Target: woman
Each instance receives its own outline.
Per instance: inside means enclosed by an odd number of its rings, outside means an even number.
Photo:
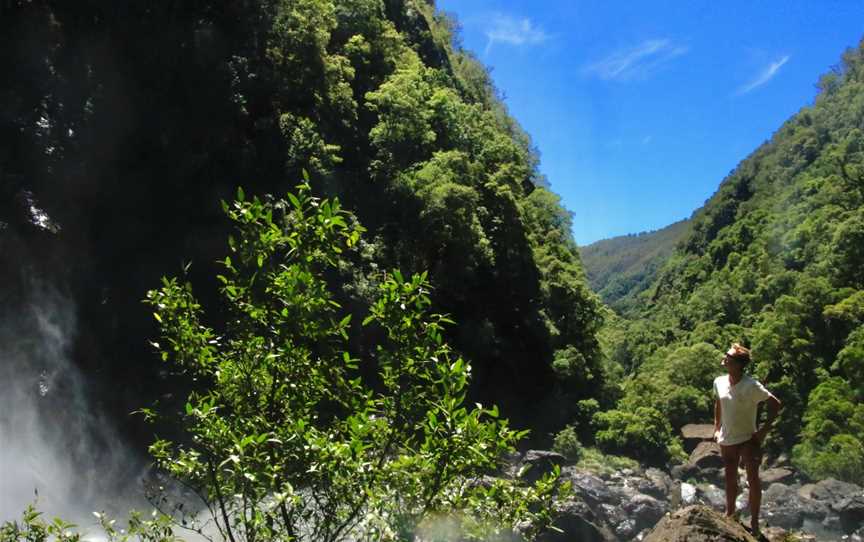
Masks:
[[[744,372],[751,359],[749,350],[735,342],[726,353],[721,363],[726,369],[728,374],[717,377],[714,382],[715,405],[714,438],[720,446],[725,469],[726,515],[731,517],[735,515],[735,503],[738,492],[738,464],[744,460],[749,488],[749,500],[752,533],[759,536],[759,514],[761,503],[761,484],[758,471],[762,453],[762,442],[773,424],[781,407],[781,402],[761,384]],[[764,425],[757,429],[756,422],[758,403],[767,401],[768,417]]]

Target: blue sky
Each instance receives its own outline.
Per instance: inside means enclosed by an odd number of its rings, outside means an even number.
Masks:
[[[726,175],[794,113],[813,101],[819,76],[839,62],[841,53],[864,37],[864,0],[843,0],[750,2],[527,0],[437,0],[437,8],[455,14],[461,25],[462,44],[487,65],[512,114],[532,137],[541,154],[541,169],[573,215],[573,234],[580,246],[610,236],[656,229],[686,217],[705,202]]]

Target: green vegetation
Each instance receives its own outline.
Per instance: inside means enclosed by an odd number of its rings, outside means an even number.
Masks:
[[[496,404],[513,425],[556,437],[555,447],[580,464],[629,464],[615,453],[660,465],[680,458],[679,425],[711,419],[710,386],[722,351],[734,340],[753,346],[755,372],[786,405],[769,447],[790,450],[804,472],[861,481],[863,469],[861,405],[864,392],[864,50],[854,48],[819,84],[820,94],[724,180],[716,194],[691,219],[652,233],[586,246],[587,277],[570,232],[572,218],[538,172],[538,156],[528,135],[511,119],[484,66],[459,44],[458,25],[426,0],[276,0],[169,4],[146,0],[119,9],[109,0],[80,3],[5,2],[0,32],[21,46],[0,58],[4,72],[29,74],[5,85],[8,152],[0,157],[0,211],[22,190],[32,191],[63,225],[68,254],[93,254],[69,273],[91,336],[105,339],[107,381],[138,382],[149,396],[193,386],[181,421],[162,417],[164,430],[188,429],[190,440],[161,440],[151,449],[163,468],[201,493],[227,538],[345,537],[348,532],[403,538],[436,512],[462,511],[469,535],[530,519],[540,526],[549,518],[531,503],[548,498],[552,488],[462,483],[493,471],[497,457],[521,436],[499,420],[497,410],[464,404]],[[165,334],[157,349],[188,377],[159,381],[159,370],[138,345],[154,328],[138,300],[179,258],[194,260],[186,278],[168,280],[148,297]],[[217,206],[240,181],[250,192],[226,210],[238,228],[227,259],[219,250],[229,233]],[[266,195],[284,193],[306,168],[310,184],[284,202]],[[28,515],[32,537],[37,538],[49,528]],[[443,342],[444,314],[456,322]],[[612,310],[588,288],[588,277]]]
[[[411,540],[420,532],[433,541],[436,522],[447,516],[465,541],[513,536],[517,529],[521,539],[532,540],[553,521],[552,497],[567,493],[569,485],[558,482],[558,469],[530,485],[503,477],[480,483],[480,478],[500,471],[500,461],[526,433],[509,429],[495,407],[465,406],[472,366],[452,351],[443,338],[444,327],[454,322],[430,311],[430,286],[424,274],[405,278],[398,270],[376,277],[378,296],[360,326],[344,313],[328,280],[357,248],[363,227],[334,200],[314,198],[307,183],[285,200],[246,199],[242,189],[233,205],[223,204],[237,231],[229,240],[230,254],[221,261],[225,273],[217,276],[227,315],[223,330],[207,326],[208,318],[188,282],[169,277],[146,297],[162,335],[153,345],[163,360],[197,383],[180,415],[186,435],[178,442],[160,438],[149,448],[157,466],[202,501],[196,504],[173,496],[170,490],[154,497],[160,512],[146,522],[133,513],[127,530],[118,530],[110,519],[98,516],[109,541],[125,542],[134,538],[156,542],[174,541],[176,527],[234,542],[260,540],[286,541]],[[57,520],[46,524],[32,507],[17,521],[0,526],[0,541],[82,540],[73,525]],[[351,354],[351,343],[364,334],[375,336],[375,352],[360,360]],[[151,420],[176,414],[143,408],[141,412]]]
[[[601,240],[580,248],[580,253],[591,288],[600,295],[603,302],[619,312],[626,312],[633,304],[640,293],[650,287],[657,273],[674,250],[676,243],[686,235],[690,224],[689,220],[682,220],[659,230],[627,235]]]
[[[618,456],[610,454],[605,454],[595,447],[587,447],[582,450],[582,454],[580,459],[576,465],[577,469],[589,471],[599,476],[610,475],[625,469],[635,470],[639,467],[639,463],[634,459],[624,456]]]
[[[446,318],[430,312],[430,286],[424,274],[405,279],[398,271],[379,277],[379,293],[361,326],[353,325],[351,315],[342,313],[325,278],[357,244],[362,230],[336,201],[314,199],[307,184],[285,201],[244,200],[243,191],[227,212],[239,234],[230,238],[231,254],[223,260],[226,274],[218,276],[229,315],[226,328],[217,332],[203,323],[206,318],[188,283],[166,278],[162,288],[147,295],[163,335],[156,347],[163,357],[203,384],[186,403],[184,421],[191,438],[178,443],[160,439],[150,447],[158,465],[202,498],[223,538],[230,540],[409,540],[428,521],[442,515],[458,515],[469,538],[510,533],[518,523],[529,540],[551,520],[549,500],[555,491],[556,476],[546,476],[533,488],[502,479],[486,485],[471,482],[498,469],[497,461],[525,434],[510,430],[495,409],[464,406],[471,367],[442,341]],[[363,332],[377,336],[375,354],[357,360],[350,352],[351,338]],[[194,514],[181,516],[183,523],[201,531],[201,520]]]
[[[838,377],[826,379],[811,392],[804,420],[801,443],[794,448],[794,458],[804,467],[808,474],[816,478],[833,476],[859,484],[864,484],[864,449],[861,439],[864,434],[864,406],[845,380]]]
[[[616,409],[596,414],[597,443],[605,449],[630,454],[646,461],[662,461],[664,446],[676,447],[672,436],[683,423],[712,421],[711,379],[720,373],[720,354],[733,340],[752,345],[755,362],[751,369],[786,406],[768,447],[775,452],[794,448],[794,460],[805,472],[818,477],[832,476],[860,482],[864,476],[862,453],[864,434],[859,405],[862,401],[864,288],[864,137],[859,127],[864,111],[864,48],[847,50],[839,67],[820,82],[821,90],[813,105],[802,109],[723,181],[717,193],[693,217],[688,231],[647,288],[617,306],[623,314],[609,317],[600,337],[606,359],[627,374]],[[612,254],[601,261],[616,261]]]
[[[106,284],[86,284],[87,291],[111,290],[126,325],[114,332],[107,322],[95,335],[111,337],[136,363],[104,365],[108,381],[138,379],[148,393],[162,392],[158,372],[137,347],[153,326],[141,312],[136,299],[181,259],[195,261],[192,273],[203,277],[213,272],[226,231],[217,206],[241,182],[249,195],[282,194],[307,169],[316,195],[339,199],[368,229],[359,254],[341,273],[334,295],[356,317],[372,305],[377,291],[367,278],[381,269],[400,269],[408,276],[425,271],[435,288],[434,311],[451,315],[460,324],[450,339],[454,349],[475,363],[471,400],[497,404],[518,427],[536,426],[540,435],[564,425],[571,399],[593,397],[604,402],[605,376],[596,334],[601,324],[601,304],[587,285],[571,234],[569,216],[537,170],[538,157],[528,136],[509,115],[484,66],[459,44],[458,25],[426,0],[274,0],[226,4],[207,0],[172,9],[154,0],[119,9],[109,0],[81,4],[5,3],[0,32],[27,46],[10,52],[8,69],[24,69],[38,85],[9,80],[10,147],[36,159],[2,166],[0,174],[9,184],[0,183],[0,211],[19,189],[32,190],[64,226],[67,237],[98,248],[93,265]],[[204,287],[199,294],[205,307],[219,304],[216,288]],[[50,130],[33,128],[40,114],[50,121]],[[147,266],[117,263],[139,261],[142,254],[152,254]],[[358,346],[358,353],[375,350],[372,342]],[[81,311],[96,314],[101,310],[96,302]]]
[[[578,438],[576,430],[571,426],[567,426],[556,435],[553,442],[553,450],[563,455],[570,463],[576,463],[582,458],[584,448]]]
[[[81,534],[77,526],[58,518],[47,522],[32,504],[22,514],[20,521],[8,521],[0,525],[0,542],[79,542],[92,539]],[[180,540],[174,534],[170,519],[164,515],[156,514],[150,519],[144,519],[138,512],[131,512],[124,528],[119,528],[115,521],[100,513],[95,513],[101,530],[99,539],[108,542],[176,542]]]

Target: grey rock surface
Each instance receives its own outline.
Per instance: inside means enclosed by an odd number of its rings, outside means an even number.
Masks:
[[[854,495],[856,496],[846,497],[831,505],[831,510],[836,513],[839,518],[841,526],[844,532],[850,534],[864,525],[864,495]]]
[[[757,540],[747,532],[741,524],[705,506],[695,505],[679,510],[663,518],[643,540],[643,542],[753,542]]]
[[[719,445],[713,442],[700,442],[691,454],[689,463],[701,470],[709,469],[724,468]]]
[[[780,467],[765,469],[760,472],[760,477],[763,483],[763,487],[767,487],[775,483],[781,482],[784,483],[788,483],[792,482],[795,475],[794,471],[788,468]]]
[[[597,520],[596,515],[586,503],[578,500],[571,500],[557,505],[558,517],[554,523],[555,530],[551,530],[544,533],[538,538],[538,542],[567,542],[575,540],[589,542],[617,542],[618,538]]]

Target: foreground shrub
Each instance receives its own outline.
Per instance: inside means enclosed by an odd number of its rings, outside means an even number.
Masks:
[[[457,518],[463,538],[509,535],[516,523],[529,540],[549,522],[555,474],[528,488],[503,480],[480,484],[474,481],[497,467],[497,460],[524,435],[510,429],[494,409],[464,406],[471,366],[452,352],[442,337],[447,318],[430,312],[430,289],[425,274],[404,278],[398,271],[381,278],[379,296],[360,327],[342,312],[326,280],[360,238],[361,229],[335,201],[314,199],[307,184],[285,202],[246,201],[241,190],[236,203],[224,206],[238,233],[230,242],[230,255],[223,260],[225,274],[218,277],[229,318],[225,330],[211,329],[190,285],[176,278],[164,279],[162,287],[147,294],[162,335],[155,345],[162,358],[196,380],[201,387],[190,395],[181,415],[189,436],[181,442],[159,440],[150,447],[158,465],[200,496],[219,535],[232,542],[259,540],[405,540],[438,517]],[[377,348],[360,360],[350,351],[351,338],[365,331],[377,337]],[[176,517],[198,530],[205,528],[196,513]]]

